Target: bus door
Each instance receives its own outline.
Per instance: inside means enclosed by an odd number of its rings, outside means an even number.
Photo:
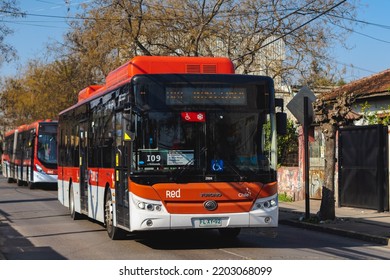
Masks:
[[[87,122],[79,123],[79,137],[80,141],[79,146],[79,176],[80,190],[80,194],[81,212],[88,214],[88,181],[89,181],[87,161],[88,157],[88,127]]]
[[[129,197],[128,178],[130,162],[131,143],[130,138],[126,130],[128,119],[130,115],[122,112],[117,112],[116,115],[115,127],[116,129],[116,144],[115,167],[115,191],[116,211],[117,223],[128,228],[130,223],[129,216]]]
[[[38,141],[37,137],[36,136],[36,131],[37,130],[33,129],[29,131],[29,136],[28,134],[29,139],[28,146],[28,152],[30,160],[30,167],[28,171],[28,183],[32,188],[32,184],[34,183],[34,157],[38,155],[35,154],[39,151],[34,151],[38,149],[36,149],[36,141]]]
[[[18,186],[22,186],[24,181],[27,179],[22,175],[24,175],[25,167],[24,168],[25,152],[25,146],[24,148],[25,142],[25,133],[23,132],[19,134],[18,135],[18,146],[20,158],[20,166],[18,167],[17,184]]]

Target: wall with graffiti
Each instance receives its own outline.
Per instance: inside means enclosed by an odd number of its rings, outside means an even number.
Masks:
[[[279,193],[285,194],[295,200],[301,200],[305,199],[305,185],[303,173],[304,167],[304,157],[303,138],[301,128],[299,131],[299,167],[289,167],[283,166],[278,169],[278,177]],[[316,129],[313,136],[310,140],[309,147],[310,151],[309,186],[309,196],[313,199],[321,199],[322,189],[324,178],[324,141],[322,133],[317,129]]]
[[[280,167],[278,170],[278,181],[279,193],[283,193],[290,197],[295,201],[298,200],[302,200],[305,198],[305,194],[304,190],[305,186],[303,176],[301,171],[299,167]],[[324,170],[321,168],[311,168],[309,174],[309,192],[310,198],[317,199],[321,199],[322,187],[324,179]]]

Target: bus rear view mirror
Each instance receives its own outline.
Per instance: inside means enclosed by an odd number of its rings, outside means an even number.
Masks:
[[[277,134],[280,135],[286,135],[287,133],[287,114],[282,112],[277,112],[276,114],[276,118]]]

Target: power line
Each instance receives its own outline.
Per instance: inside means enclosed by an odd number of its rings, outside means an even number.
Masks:
[[[263,48],[269,45],[274,43],[279,40],[284,38],[285,37],[302,28],[318,18],[322,16],[339,6],[345,2],[347,1],[345,0],[344,0],[322,12],[316,16],[309,20],[297,27],[284,34],[277,38],[273,40],[272,40],[264,45],[261,46],[261,48]]]
[[[15,14],[21,16],[29,16],[36,17],[53,18],[66,19],[79,20],[83,20],[106,21],[120,21],[124,18],[110,18],[100,19],[92,17],[86,17],[78,16],[80,17],[71,16],[67,15],[67,16],[52,15],[22,12],[15,12],[4,10],[0,10],[0,13],[9,14]],[[256,11],[249,11],[237,13],[231,14],[233,13],[221,11],[217,17],[235,17],[256,14]],[[309,6],[317,0],[313,0],[302,7],[297,9],[289,8],[290,9],[276,10],[279,12],[286,12],[293,11],[280,19],[286,18],[296,13]],[[157,21],[161,20],[168,21],[173,21],[178,19],[176,18],[149,18],[143,20],[152,21]],[[146,6],[156,9],[161,9],[161,7],[156,5],[144,4]],[[270,13],[275,11],[270,10],[268,11],[262,11],[262,13]],[[177,10],[177,8],[170,7],[166,5],[165,7],[170,9]],[[188,10],[183,9],[184,12]],[[221,14],[226,13],[225,16]],[[90,1],[85,1],[88,2]]]
[[[91,20],[118,21],[123,20],[119,18],[103,19],[98,19],[90,17],[76,17],[67,15],[67,16],[52,15],[20,12],[15,13],[14,11],[0,10],[0,13],[9,14],[16,14],[20,16],[27,16],[38,17],[51,18],[79,20]],[[328,13],[328,16],[360,23],[374,26],[386,29],[390,29],[389,25],[380,24],[363,20],[345,17],[327,12],[329,12],[339,5],[347,1],[345,0],[329,9],[326,11],[321,13],[312,19],[300,26],[286,34],[283,37],[288,35],[307,24],[321,16]],[[290,9],[285,9],[282,11],[294,11],[285,16],[287,17],[296,13],[304,8],[303,7],[296,10]],[[248,14],[254,13],[249,11],[248,12],[236,14],[235,16],[250,15]],[[152,8],[156,8],[155,5],[145,5]],[[173,18],[169,19],[162,19],[165,20],[176,20]],[[161,19],[147,19],[150,20],[163,20]],[[91,1],[85,1],[80,3],[87,3]],[[51,3],[44,1],[40,1],[46,3]],[[263,11],[266,13],[272,11]],[[225,15],[231,17],[231,14]],[[165,8],[173,8],[167,6]],[[309,4],[313,3],[314,1],[310,3]]]
[[[354,22],[361,23],[367,25],[369,25],[382,28],[385,29],[390,29],[390,26],[388,25],[381,24],[367,21],[363,20],[357,19],[346,17],[340,16],[335,14],[331,14],[330,12],[329,16],[337,18]]]
[[[338,27],[346,30],[350,32],[355,33],[368,38],[381,42],[385,43],[390,44],[390,41],[388,41],[374,37],[370,35],[362,33],[357,31],[340,25],[335,23],[331,23],[334,25]]]
[[[24,22],[6,21],[2,21],[2,22],[10,24],[22,25],[27,26],[43,27],[46,28],[57,28],[61,29],[65,28],[63,26],[59,26],[49,25],[39,24],[40,22],[44,23],[44,21],[30,21]],[[51,22],[54,23],[61,23],[62,25],[62,21],[60,22]]]
[[[378,72],[376,71],[371,70],[364,68],[360,67],[353,64],[350,64],[338,61],[335,61],[337,64],[345,66],[351,68],[363,71],[374,74]]]

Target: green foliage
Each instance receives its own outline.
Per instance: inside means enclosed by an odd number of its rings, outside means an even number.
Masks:
[[[287,124],[287,131],[286,135],[277,135],[278,155],[278,166],[294,166],[298,165],[297,158],[298,160],[298,149],[299,151],[298,142],[298,135],[297,128],[293,120],[288,119]],[[269,150],[271,145],[269,140],[270,130],[270,122],[267,122],[264,127],[264,132],[266,136],[265,139],[265,150]]]
[[[342,86],[347,84],[347,83],[342,77],[341,79],[337,81],[336,85],[338,86]]]
[[[370,125],[377,124],[390,125],[390,114],[383,114],[383,116],[377,115],[379,114],[371,111],[370,111],[371,105],[366,101],[365,103],[361,105],[361,111],[363,115],[364,122]],[[390,110],[390,106],[389,104],[387,108],[382,107],[380,111],[385,111],[389,112]]]
[[[278,196],[278,200],[282,202],[293,202],[294,200],[292,196],[287,195],[287,193],[285,192],[283,193],[279,193]]]

